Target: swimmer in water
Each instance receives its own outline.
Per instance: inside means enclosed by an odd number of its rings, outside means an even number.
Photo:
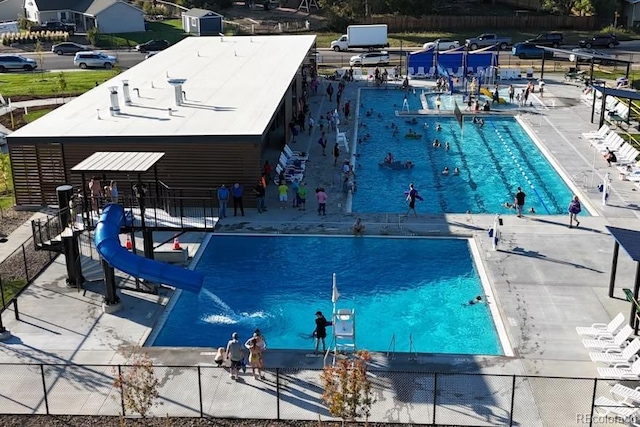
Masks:
[[[446,142],[445,146],[445,150],[449,150],[450,149],[450,145],[449,142]]]
[[[477,297],[473,300],[470,300],[468,304],[470,305],[481,304],[483,300],[482,296],[475,296]]]
[[[436,131],[441,131],[442,129],[441,125],[438,123],[436,127]]]
[[[512,203],[506,202],[503,204],[503,208],[504,207],[508,209],[511,209],[515,207],[511,204]]]
[[[459,175],[460,170],[458,169],[460,168],[456,167],[454,169],[454,175]]]
[[[433,143],[432,145],[435,149],[436,148],[441,146],[441,144],[437,138],[436,138]]]
[[[446,165],[442,172],[442,175],[448,175],[449,173],[449,169]]]

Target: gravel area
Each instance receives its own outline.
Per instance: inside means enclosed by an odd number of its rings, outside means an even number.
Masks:
[[[7,236],[18,227],[27,221],[33,214],[33,212],[23,211],[17,211],[11,208],[12,209],[0,209],[0,236]]]
[[[342,422],[296,421],[251,420],[247,419],[230,419],[232,420],[201,418],[164,418],[136,419],[112,417],[70,416],[13,415],[11,416],[0,416],[0,425],[4,427],[32,427],[83,427],[87,426],[96,427],[131,427],[135,426],[168,427],[289,427],[342,427]],[[369,423],[369,427],[385,427],[398,426],[398,424],[376,423]],[[366,425],[363,423],[345,423],[344,427],[360,427]],[[410,424],[415,427],[419,424]]]

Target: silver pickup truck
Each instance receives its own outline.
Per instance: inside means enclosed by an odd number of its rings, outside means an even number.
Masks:
[[[511,37],[498,37],[496,34],[486,33],[477,37],[468,39],[465,41],[465,45],[471,50],[476,50],[476,49],[495,45],[497,44],[501,50],[507,49],[509,45],[511,45]]]

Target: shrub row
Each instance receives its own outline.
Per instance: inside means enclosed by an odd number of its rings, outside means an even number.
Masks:
[[[15,43],[22,44],[33,44],[38,41],[42,42],[58,42],[67,41],[70,35],[66,32],[58,31],[54,32],[48,31],[41,31],[37,32],[30,32],[8,33],[0,34],[1,45],[8,46]]]

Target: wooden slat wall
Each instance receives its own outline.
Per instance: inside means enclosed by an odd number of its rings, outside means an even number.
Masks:
[[[39,206],[44,205],[53,205],[57,204],[56,188],[60,185],[65,183],[66,179],[61,145],[56,143],[36,146],[32,145],[24,145],[20,146],[10,145],[10,155],[16,200],[16,204],[24,206],[29,205]]]
[[[64,145],[65,163],[69,169],[94,153],[100,151],[119,151],[164,152],[165,156],[158,162],[158,178],[172,188],[181,187],[216,188],[222,184],[231,185],[237,181],[245,185],[245,205],[255,207],[255,198],[251,189],[259,180],[261,172],[261,148],[259,143],[223,142],[175,142],[137,142],[133,144],[128,142],[90,143],[68,143]],[[127,192],[126,175],[105,176],[106,180],[113,179],[119,180],[119,189]],[[69,173],[71,185],[81,185],[81,174]],[[152,172],[142,178],[146,181],[154,180]],[[130,176],[131,181],[136,181],[137,176]]]

